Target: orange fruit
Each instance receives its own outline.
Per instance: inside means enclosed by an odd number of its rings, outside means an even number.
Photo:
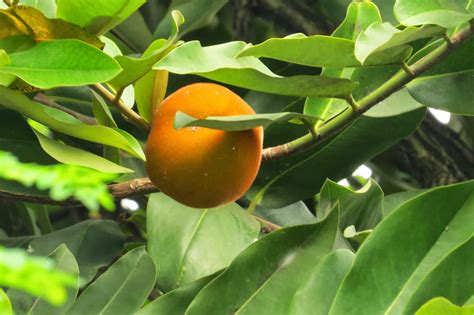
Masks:
[[[257,174],[261,160],[263,137],[263,131],[262,127],[241,131],[224,131],[200,127],[188,127],[176,130],[173,125],[175,115],[178,110],[196,118],[204,119],[210,116],[221,116],[255,114],[254,110],[240,97],[225,87],[210,83],[198,83],[186,86],[178,90],[165,99],[155,110],[152,126],[145,148],[147,172],[152,182],[164,193],[181,203],[191,207],[200,208],[216,207],[237,200],[249,189]]]

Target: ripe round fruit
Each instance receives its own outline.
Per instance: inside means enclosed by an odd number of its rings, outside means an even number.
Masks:
[[[151,181],[163,192],[179,202],[188,206],[198,208],[207,208],[214,207],[234,201],[239,198],[248,190],[256,176],[260,165],[263,139],[263,131],[261,127],[243,131],[224,131],[199,127],[188,127],[177,130],[173,127],[174,118],[177,111],[181,111],[196,118],[204,119],[210,116],[221,116],[255,114],[252,108],[236,94],[222,86],[210,83],[199,83],[186,86],[178,90],[165,99],[155,111],[151,130],[144,150],[147,158],[146,168]]]

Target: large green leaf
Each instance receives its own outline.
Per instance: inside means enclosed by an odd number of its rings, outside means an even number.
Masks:
[[[0,244],[19,246],[30,246],[33,254],[37,255],[46,256],[61,244],[64,243],[76,258],[79,266],[81,278],[88,283],[95,275],[98,269],[111,263],[120,252],[123,246],[125,238],[117,223],[107,220],[86,220],[72,226],[43,236],[35,237],[30,236],[14,238],[0,239]]]
[[[106,315],[129,314],[134,314],[146,300],[155,283],[155,265],[150,255],[146,252],[144,247],[140,247],[132,250],[123,256],[109,268],[96,280],[84,290],[68,312],[67,315],[101,314]]]
[[[411,96],[424,105],[462,115],[474,115],[474,70],[431,76],[415,79],[407,85],[408,90]]]
[[[316,224],[296,226],[276,231],[262,238],[240,254],[222,274],[208,284],[197,296],[191,304],[186,313],[190,315],[197,314],[287,314],[291,306],[297,290],[307,283],[308,277],[315,267],[331,250],[333,246],[338,225],[338,211],[334,210],[326,220]]]
[[[426,192],[426,189],[417,189],[415,190],[410,190],[397,193],[386,196],[385,197],[383,203],[383,213],[385,217],[387,215],[408,200],[417,196],[422,193]]]
[[[465,1],[457,0],[425,0],[421,1],[405,0],[396,0],[394,7],[394,13],[397,19],[404,25],[413,26],[424,24],[432,24],[439,25],[446,28],[450,28],[455,27],[473,18],[474,14],[469,12],[465,7]]]
[[[61,86],[71,86],[84,85],[108,81],[117,75],[122,70],[117,62],[106,54],[94,47],[81,41],[73,39],[63,39],[43,42],[28,50],[10,54],[11,63],[0,68],[0,72],[17,76],[29,84],[38,88],[45,89]]]
[[[354,225],[358,231],[372,229],[380,222],[383,216],[383,192],[379,185],[373,180],[368,181],[366,185],[359,190],[355,191],[340,185],[328,179],[323,186],[320,193],[320,201],[318,205],[317,214],[317,218],[324,218],[337,202],[341,210],[340,226],[342,230],[349,226]]]
[[[212,275],[204,277],[169,292],[161,296],[147,305],[134,315],[152,315],[163,314],[184,315],[187,308],[198,293],[212,280],[218,275],[213,273]]]
[[[440,27],[429,25],[422,27],[408,27],[402,30],[398,29],[388,22],[380,23],[374,23],[367,28],[367,29],[360,33],[355,42],[355,56],[362,64],[369,64],[370,56],[374,56],[375,53],[382,52],[386,55],[388,49],[392,50],[403,46],[408,47],[408,43],[415,41],[422,38],[427,38],[439,35],[442,35],[445,30]]]
[[[6,107],[14,110],[31,119],[49,127],[54,130],[71,136],[86,140],[111,146],[122,149],[144,160],[145,159],[143,151],[137,140],[129,134],[122,130],[115,128],[110,128],[98,125],[88,125],[83,123],[66,113],[61,111],[32,101],[24,95],[4,87],[0,86],[0,104]]]
[[[439,297],[430,300],[421,307],[414,315],[470,315],[474,314],[474,305],[470,305],[463,307],[455,305],[445,298]]]
[[[204,26],[210,22],[212,17],[226,4],[227,0],[172,0],[168,9],[166,16],[161,21],[157,27],[154,34],[154,38],[166,37],[171,33],[172,29],[171,27],[172,11],[177,10],[181,11],[186,19],[186,22],[181,29],[180,36],[182,36],[187,33]]]
[[[46,16],[49,18],[54,18],[56,15],[56,0],[20,0],[18,4],[25,5],[26,5],[37,8],[39,10]]]
[[[230,116],[210,116],[204,119],[198,119],[188,115],[185,113],[178,111],[176,114],[174,122],[174,127],[178,129],[186,127],[203,127],[212,129],[216,129],[228,131],[239,131],[251,129],[261,126],[266,127],[274,123],[285,123],[283,122],[303,123],[312,126],[317,121],[316,117],[306,115],[299,113],[286,112],[261,114]]]
[[[408,108],[405,112],[399,113],[388,112],[389,116],[380,116],[367,113],[342,132],[326,143],[289,158],[271,161],[262,164],[259,174],[250,191],[250,196],[257,197],[261,205],[271,208],[278,208],[312,196],[318,192],[326,179],[339,180],[348,176],[359,166],[368,160],[410,134],[416,128],[423,117],[425,110],[421,109],[412,110]]]
[[[122,22],[142,5],[147,1],[145,0],[76,0],[72,1],[68,0],[57,0],[57,17],[86,28],[89,31],[95,34],[103,34],[116,26]]]
[[[15,313],[20,314],[24,314],[39,315],[46,314],[50,315],[63,314],[68,310],[75,300],[79,289],[79,269],[76,260],[73,255],[68,249],[66,245],[61,244],[48,256],[55,261],[55,267],[59,270],[63,271],[77,278],[76,286],[68,288],[67,295],[67,300],[59,306],[53,306],[38,297],[34,297],[24,292],[17,290],[9,290],[8,295],[12,303]]]
[[[350,94],[351,90],[357,85],[349,80],[317,76],[300,75],[289,77],[281,77],[270,71],[264,64],[254,57],[245,57],[237,58],[236,56],[247,44],[243,42],[231,42],[214,46],[202,47],[198,41],[190,41],[176,48],[154,66],[154,69],[164,70],[178,74],[196,74],[217,81],[253,90],[284,95],[303,96],[337,97],[343,98]]]
[[[10,63],[10,59],[8,55],[5,51],[6,50],[0,49],[0,67],[7,65]]]
[[[441,295],[447,297],[457,304],[462,304],[471,296],[474,289],[474,274],[467,272],[474,262],[473,238],[474,226],[466,222],[472,222],[474,215],[474,180],[460,184],[434,189],[408,201],[392,212],[379,224],[359,249],[353,267],[341,285],[329,314],[411,314],[429,299]],[[445,285],[452,280],[455,286]]]
[[[233,203],[216,208],[208,209],[195,209],[180,204],[162,193],[157,193],[150,197],[147,210],[147,223],[148,249],[157,266],[157,284],[162,290],[167,291],[213,273],[227,266],[235,256],[257,239],[261,225],[250,217],[237,205]]]
[[[341,282],[349,271],[352,265],[355,255],[350,251],[344,249],[340,249],[329,254],[315,267],[313,272],[308,277],[306,284],[296,292],[288,314],[294,315],[299,314],[303,315],[308,314],[327,314]]]
[[[356,67],[361,66],[361,62],[365,61],[354,55],[355,44],[352,40],[331,36],[314,35],[309,37],[303,36],[298,36],[283,38],[272,38],[260,44],[246,48],[237,56],[242,57],[249,56],[260,57],[265,57],[308,66],[319,67]],[[407,57],[410,50],[402,49],[400,50],[392,51],[377,55],[367,61],[368,65],[398,64]]]

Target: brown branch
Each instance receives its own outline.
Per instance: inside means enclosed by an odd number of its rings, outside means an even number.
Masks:
[[[120,93],[116,96],[100,84],[95,84],[89,86],[91,90],[95,91],[97,93],[101,96],[107,101],[117,107],[122,114],[124,115],[127,120],[142,128],[146,130],[150,129],[150,124],[134,111],[127,106],[120,98]]]
[[[139,178],[127,182],[108,185],[109,190],[113,197],[117,199],[121,199],[149,193],[158,192],[158,190],[148,178]],[[56,201],[45,195],[30,195],[22,193],[0,190],[0,198],[5,199],[13,199],[17,201],[22,201],[40,204],[57,205],[72,207],[81,205],[76,199],[71,198],[61,201]]]

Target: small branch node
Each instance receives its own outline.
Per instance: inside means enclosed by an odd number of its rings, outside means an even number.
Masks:
[[[346,98],[346,100],[350,105],[352,109],[353,112],[355,113],[359,112],[360,108],[359,104],[357,102],[354,98],[352,94]]]
[[[405,62],[403,62],[402,65],[402,69],[408,74],[413,77],[416,75],[412,68]]]

